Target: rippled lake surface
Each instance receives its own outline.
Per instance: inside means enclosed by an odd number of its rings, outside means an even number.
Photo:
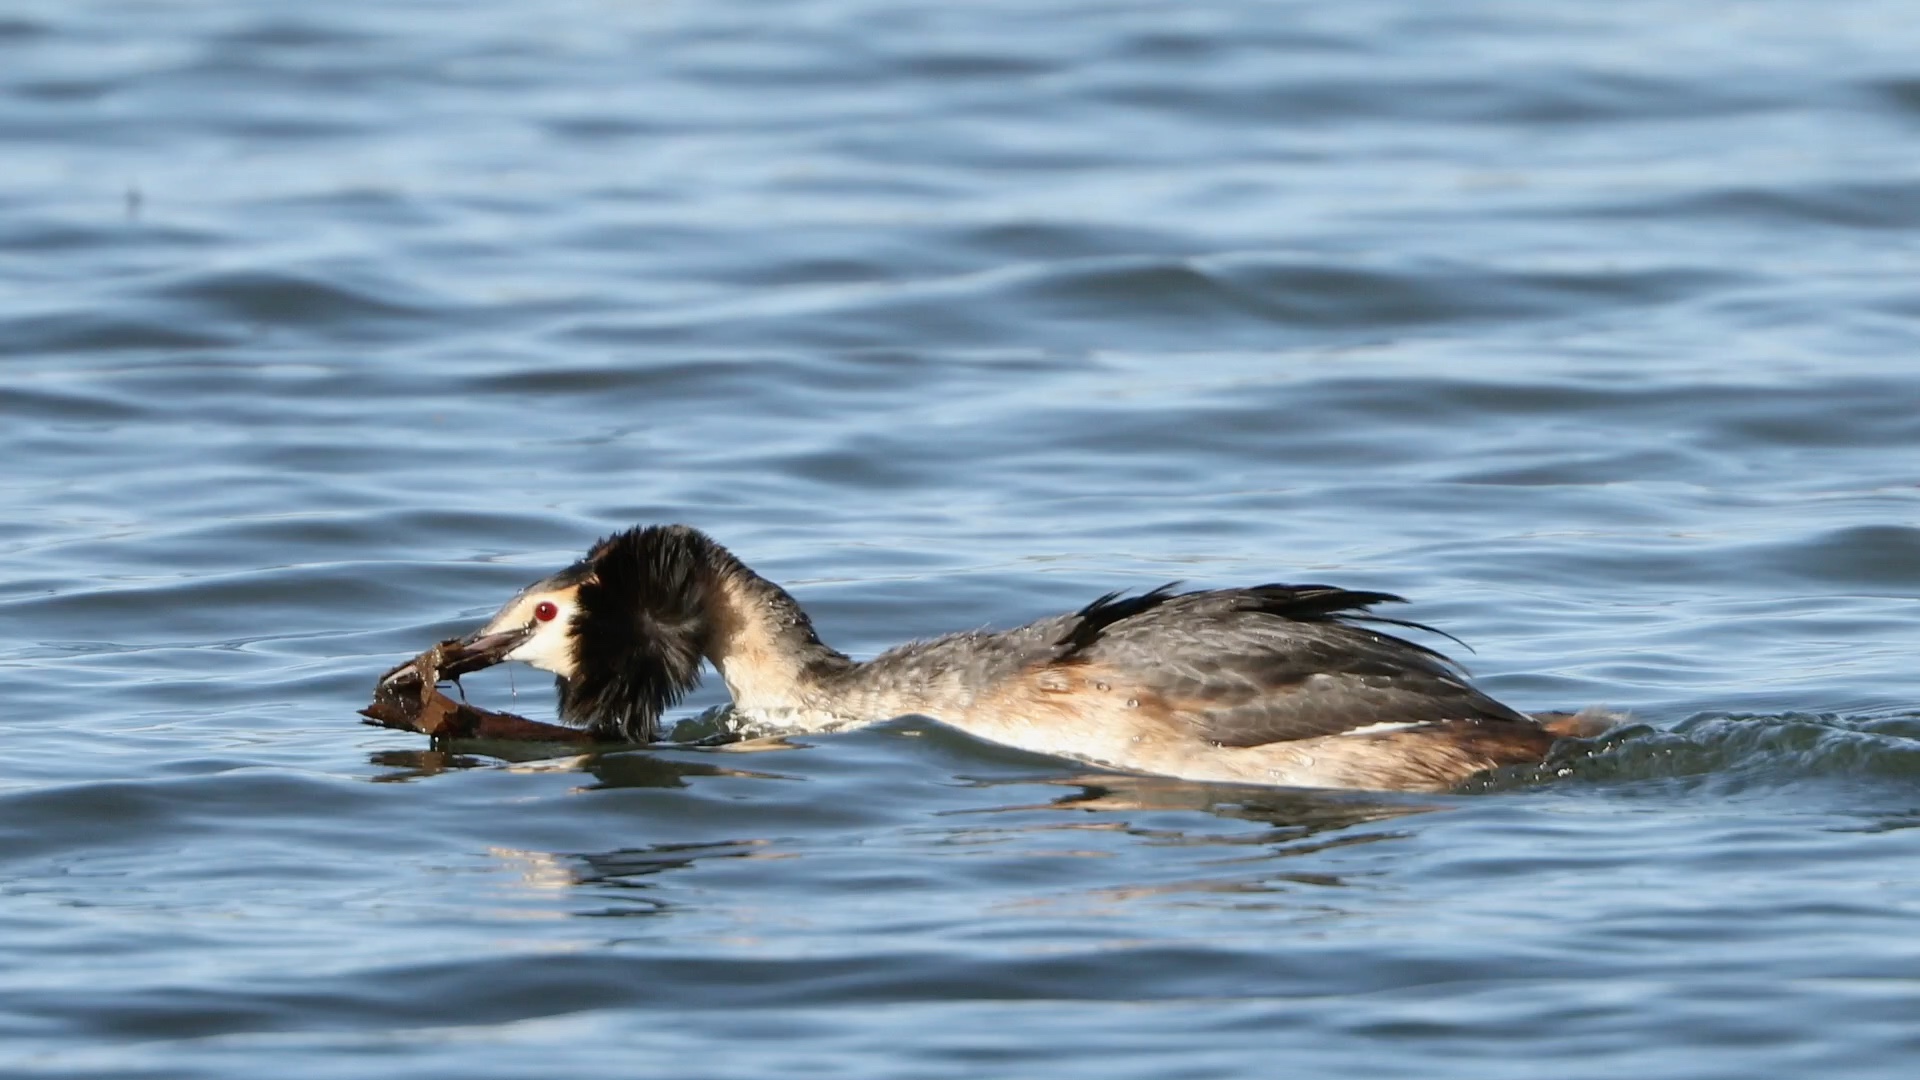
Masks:
[[[1232,1077],[1908,1077],[1920,1045],[1920,365],[1920,27],[1910,4],[1134,3],[133,3],[13,0],[0,21],[0,1047],[0,1072],[19,1077]],[[808,604],[827,639],[860,656],[917,635],[1033,619],[1117,588],[1318,580],[1409,595],[1406,614],[1460,635],[1484,684],[1524,709],[1611,705],[1634,721],[1601,742],[1442,797],[1238,789],[1103,774],[982,744],[914,718],[760,754],[669,748],[540,761],[509,745],[430,746],[358,722],[375,676],[621,526],[663,520],[701,525]],[[477,702],[550,718],[547,678],[498,670],[466,681]],[[711,684],[672,717],[690,722],[723,699]]]

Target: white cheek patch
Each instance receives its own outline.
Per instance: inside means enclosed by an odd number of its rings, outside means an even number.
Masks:
[[[571,610],[562,608],[559,616],[552,620],[538,625],[532,637],[507,654],[506,659],[526,663],[531,666],[570,678],[574,670],[574,660],[571,640],[568,630]]]

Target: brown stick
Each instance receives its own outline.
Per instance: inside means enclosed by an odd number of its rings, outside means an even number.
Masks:
[[[597,742],[587,731],[532,720],[513,714],[484,709],[448,698],[437,686],[440,659],[447,642],[442,642],[384,675],[376,686],[373,702],[360,712],[371,725],[426,734],[435,739],[485,739],[579,743]]]

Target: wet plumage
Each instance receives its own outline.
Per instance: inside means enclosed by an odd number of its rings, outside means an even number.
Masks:
[[[1333,787],[1444,789],[1487,767],[1539,761],[1562,734],[1590,734],[1599,724],[1578,717],[1539,721],[1485,696],[1445,655],[1382,629],[1420,626],[1376,615],[1372,608],[1400,597],[1322,585],[1281,585],[1178,592],[1172,584],[1137,595],[1106,594],[1079,610],[1004,631],[960,633],[904,645],[860,663],[822,643],[798,602],[703,534],[683,525],[632,528],[598,543],[582,561],[523,590],[468,641],[455,671],[520,659],[557,673],[562,718],[609,738],[656,739],[661,714],[698,683],[703,659],[719,669],[740,711],[804,731],[921,714],[993,741],[1124,769],[1208,780]]]

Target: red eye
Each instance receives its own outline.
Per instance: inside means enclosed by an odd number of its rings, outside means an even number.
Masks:
[[[550,601],[540,601],[534,609],[534,616],[536,620],[543,622],[554,620],[558,613],[557,605]]]

